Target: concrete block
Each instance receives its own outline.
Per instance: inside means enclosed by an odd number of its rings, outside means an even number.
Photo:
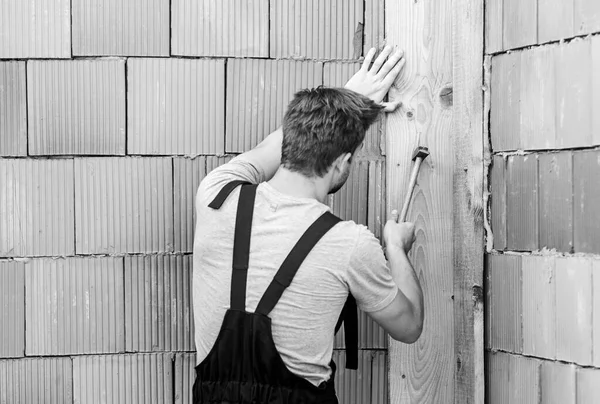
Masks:
[[[0,256],[8,257],[21,256],[45,256],[72,255],[74,251],[74,212],[73,187],[73,160],[67,159],[38,160],[28,159],[0,159],[0,239]]]
[[[600,310],[597,308],[600,308],[600,260],[594,259],[592,261],[592,283],[593,305],[592,312],[593,316],[592,320],[593,324],[593,328],[592,335],[593,339],[592,343],[593,359],[593,365],[600,368]]]
[[[0,156],[23,156],[27,154],[27,130],[26,97],[26,70],[24,61],[11,61],[7,62],[0,62],[0,115],[2,118],[0,121]]]
[[[578,39],[565,44],[559,45],[555,52],[556,96],[556,147],[561,148],[567,148],[589,146],[592,142],[592,128],[591,124],[592,118],[592,84],[591,41]]]
[[[380,117],[367,131],[363,145],[357,154],[358,156],[371,158],[380,156],[385,153],[385,115],[382,113]],[[329,62],[324,64],[323,85],[330,87],[343,87],[354,74],[360,70],[361,62]]]
[[[76,236],[77,244],[76,249],[78,254],[98,254],[160,252],[173,252],[173,206],[172,163],[171,158],[129,158],[79,158],[75,160]]]
[[[516,353],[521,353],[523,348],[522,329],[522,300],[521,257],[516,255],[508,255],[488,255],[487,268],[491,293],[490,303],[491,307],[491,333],[490,337],[491,348]]]
[[[108,403],[159,403],[172,404],[174,400],[173,389],[173,354],[169,353],[147,354],[108,355],[94,356],[78,356],[73,358],[73,398],[75,403],[97,404]]]
[[[562,39],[572,37],[574,33],[574,0],[538,0],[538,43],[543,43]]]
[[[31,0],[29,1],[4,1],[0,3],[0,46],[0,59],[45,58],[71,58],[71,33],[70,0]]]
[[[506,201],[507,197],[506,192],[507,187],[506,182],[506,161],[504,157],[500,156],[493,156],[493,163],[491,169],[491,223],[493,235],[493,247],[497,250],[505,250],[507,239],[506,228],[507,219],[506,212]]]
[[[225,156],[207,156],[206,159],[206,174],[210,173],[212,170],[222,165],[227,163],[237,156],[233,155],[227,155]]]
[[[323,63],[308,61],[250,59],[230,59],[227,64],[226,149],[227,153],[238,153],[250,150],[282,124],[283,117],[289,102],[297,91],[301,89],[316,87],[323,83]]]
[[[599,111],[600,109],[600,36],[595,36],[591,38],[592,56],[592,111]],[[600,145],[600,114],[592,112],[592,145]],[[595,2],[597,8],[598,7],[598,22],[600,25],[600,2]],[[600,30],[599,26],[598,30]]]
[[[191,255],[148,255],[144,256],[125,256],[125,333],[126,337],[125,346],[127,352],[152,351],[194,351],[194,339],[191,286],[192,259]]]
[[[269,23],[269,0],[246,0],[242,1],[232,0],[173,0],[172,7],[172,51],[174,55],[201,56],[269,57],[268,37]]]
[[[505,50],[519,48],[530,45],[538,43],[537,29],[538,9],[537,4],[537,0],[504,0],[503,9],[503,46]]]
[[[193,249],[193,241],[196,222],[195,215],[195,206],[196,194],[200,183],[206,174],[206,157],[203,156],[192,159],[186,158],[173,158],[174,216],[175,244],[173,249],[177,252],[191,252]]]
[[[516,355],[512,355],[500,352],[487,352],[486,387],[487,402],[490,404],[510,404],[514,403],[525,404],[537,404],[540,390],[539,382],[540,362],[538,360]]]
[[[555,258],[551,256],[522,256],[522,264],[523,340],[523,354],[550,359],[556,359],[556,334],[557,330],[556,315],[556,291]]]
[[[598,186],[598,178],[600,178],[600,151],[594,150],[595,151],[573,152],[574,210],[574,248],[576,252],[596,253],[600,253],[600,228],[597,223],[600,223],[600,189]]]
[[[196,365],[196,353],[181,353],[175,355],[175,360],[174,367],[175,371],[174,382],[174,387],[175,399],[174,404],[193,404],[192,397],[193,386],[196,379],[196,373],[195,369]]]
[[[64,404],[73,402],[73,375],[71,358],[33,358],[10,360],[0,360],[0,403],[19,404],[23,403],[28,404],[40,403],[49,404]]]
[[[577,404],[592,404],[598,401],[600,397],[600,369],[586,368],[577,368],[576,385]]]
[[[592,365],[592,313],[593,308],[592,291],[592,271],[590,259],[581,257],[557,257],[556,262],[556,312],[557,334],[556,338],[557,352],[557,359],[584,365]]]
[[[492,58],[491,97],[490,125],[491,137],[491,145],[494,151],[513,150],[521,149],[520,125],[521,95],[521,54],[518,52],[499,55]]]
[[[29,153],[35,155],[64,155],[68,154],[119,155],[125,154],[125,61],[118,59],[102,59],[96,60],[44,61],[28,61],[27,66],[27,84],[29,143]]]
[[[540,379],[541,391],[541,397],[539,402],[542,404],[576,404],[576,367],[573,365],[568,365],[557,362],[551,362],[543,361],[541,367],[541,375]]]
[[[148,58],[148,59],[128,59],[128,154],[176,154],[187,155],[210,154],[224,154],[225,61],[218,59],[184,59]]]
[[[503,50],[503,0],[485,0],[485,45],[486,47],[485,52],[489,54],[498,52]]]
[[[0,357],[24,357],[25,329],[25,263],[14,261],[0,261],[0,322],[3,326],[0,329]]]
[[[303,1],[287,0],[270,2],[270,57],[279,58],[338,59],[358,59],[361,55],[363,46],[363,12],[364,0],[307,0]]]
[[[556,46],[542,46],[521,52],[521,81],[520,126],[521,145],[524,150],[551,149],[556,147],[556,88],[554,55],[556,51]]]
[[[346,355],[345,351],[335,350],[333,354],[333,359],[337,366],[335,378],[335,386],[338,399],[340,403],[354,404],[369,403],[383,404],[388,402],[387,395],[387,367],[386,363],[387,355],[387,351],[379,351],[363,350],[359,351],[357,370],[349,370],[345,368],[345,361]]]
[[[169,14],[170,5],[169,0],[131,0],[124,2],[120,0],[72,0],[73,55],[92,55],[149,56],[169,56],[170,27]]]
[[[353,163],[350,175],[344,186],[335,194],[331,197],[331,204],[332,212],[343,220],[351,220],[358,224],[367,225],[367,217],[369,162],[365,160],[358,160]]]
[[[54,355],[120,352],[124,350],[125,341],[124,328],[123,258],[114,257],[90,258],[75,257],[64,259],[36,259],[26,265],[25,278],[26,322],[26,355]]]
[[[515,156],[508,156],[507,167],[507,250],[532,251],[539,249],[538,238],[538,167],[536,155]]]
[[[365,18],[363,55],[366,55],[370,48],[380,48],[384,46],[385,40],[385,21],[384,17],[385,5],[385,0],[366,0],[364,3],[364,14]]]
[[[558,153],[540,154],[538,158],[539,174],[539,247],[570,253],[573,246],[573,186],[572,155],[571,151]]]
[[[596,0],[574,0],[574,26],[575,34],[579,35],[584,34],[588,34],[600,31],[600,3]]]

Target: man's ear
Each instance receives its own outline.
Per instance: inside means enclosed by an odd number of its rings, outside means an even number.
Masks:
[[[347,153],[340,155],[336,160],[336,167],[342,172],[344,172],[347,165],[351,164],[352,160],[352,153]]]

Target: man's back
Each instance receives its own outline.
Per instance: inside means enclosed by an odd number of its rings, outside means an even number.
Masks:
[[[271,313],[274,340],[278,351],[289,370],[316,385],[329,378],[329,367],[333,346],[334,327],[349,291],[356,297],[359,307],[366,311],[376,311],[388,305],[399,292],[389,273],[379,243],[367,229],[352,222],[341,222],[328,232],[309,254],[290,285]],[[201,362],[213,346],[229,303],[235,219],[239,190],[234,191],[219,211],[211,209],[207,206],[226,183],[239,179],[259,184],[264,176],[251,164],[238,158],[208,175],[199,188],[196,201],[197,223],[194,250],[194,309],[196,336],[197,362]],[[286,256],[304,232],[328,207],[314,199],[290,197],[279,192],[267,183],[261,183],[257,190],[251,239],[246,305],[246,310],[252,312]]]

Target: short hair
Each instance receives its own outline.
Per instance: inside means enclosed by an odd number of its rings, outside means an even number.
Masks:
[[[363,141],[368,128],[377,118],[383,107],[373,101],[367,97],[350,90],[341,88],[329,88],[321,86],[313,89],[307,89],[297,92],[289,105],[283,120],[283,135],[281,155],[281,164],[287,169],[298,172],[310,177],[317,176],[322,177],[340,154],[354,153]]]

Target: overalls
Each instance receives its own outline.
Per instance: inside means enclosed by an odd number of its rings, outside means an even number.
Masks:
[[[246,312],[245,307],[247,273],[248,269],[252,220],[257,186],[241,181],[232,181],[223,188],[208,207],[219,209],[228,196],[237,186],[242,185],[238,202],[234,238],[230,307],[226,313],[216,341],[208,355],[196,368],[197,377],[193,387],[193,404],[216,403],[262,403],[285,404],[308,403],[338,404],[334,386],[335,364],[331,361],[332,374],[329,380],[317,386],[289,371],[276,349],[272,335],[271,320],[268,316],[286,289],[291,283],[300,265],[311,250],[325,233],[341,220],[327,211],[308,228],[288,255],[260,300],[254,313]],[[350,294],[336,327],[336,332],[344,319],[349,360],[346,367],[357,368],[357,330],[356,303]]]

